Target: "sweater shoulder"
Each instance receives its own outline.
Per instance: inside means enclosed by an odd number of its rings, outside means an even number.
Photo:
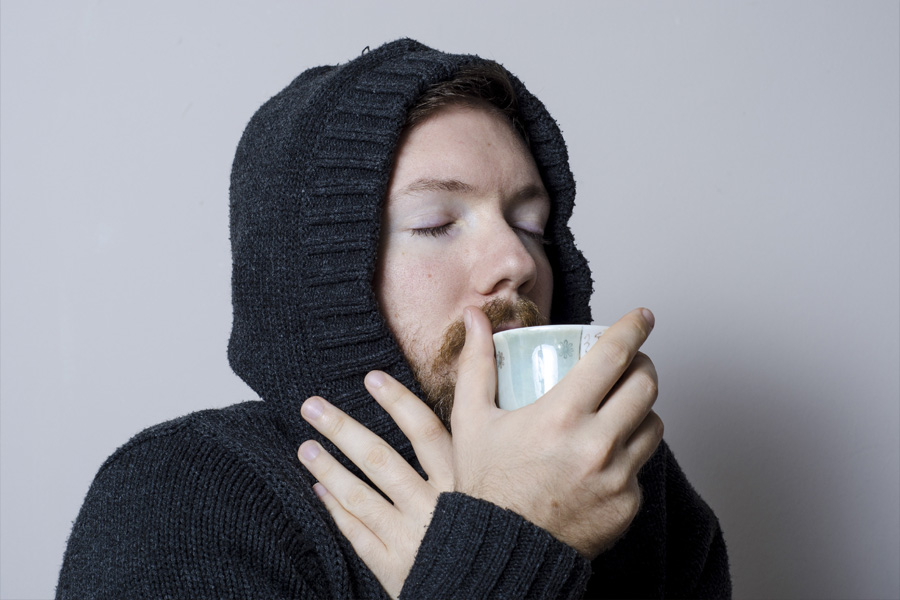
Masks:
[[[321,551],[338,554],[322,510],[315,501],[310,477],[300,466],[291,443],[263,402],[248,402],[219,409],[199,411],[151,427],[135,435],[104,462],[94,480],[70,535],[57,590],[58,598],[173,597],[306,597],[311,594],[326,597],[347,578],[334,576],[345,569],[324,566]]]
[[[154,455],[157,448],[164,449],[170,445],[187,443],[206,444],[223,450],[230,447],[234,451],[244,450],[253,453],[254,446],[264,451],[276,447],[281,429],[276,418],[263,401],[244,402],[221,408],[196,411],[149,427],[136,434],[111,454],[99,468],[97,478],[101,477],[104,471],[115,465],[128,462],[134,459],[144,460],[148,452]],[[173,457],[188,460],[203,457],[194,455]]]
[[[274,422],[274,416],[262,400],[252,400],[234,404],[221,408],[206,409],[193,412],[150,426],[134,435],[111,455],[108,460],[112,460],[122,453],[126,453],[134,447],[155,439],[183,435],[203,435],[217,431],[227,430],[240,423],[252,422],[270,425]]]

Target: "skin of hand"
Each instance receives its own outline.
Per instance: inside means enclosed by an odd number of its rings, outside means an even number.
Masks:
[[[514,411],[503,411],[495,406],[496,377],[490,321],[475,307],[466,308],[467,341],[460,357],[452,423],[454,434],[452,438],[428,406],[398,382],[381,371],[366,376],[366,388],[407,435],[429,479],[423,480],[394,449],[341,411],[316,396],[307,400],[301,409],[302,416],[346,454],[394,504],[387,501],[343,467],[314,441],[303,442],[297,455],[319,482],[314,488],[339,527],[391,597],[397,597],[410,570],[441,491],[457,490],[513,510],[591,559],[610,546],[623,534],[639,509],[641,497],[636,474],[662,440],[663,423],[651,409],[657,397],[657,375],[651,360],[637,351],[652,330],[654,316],[643,308],[631,312],[610,328],[562,381],[534,404]]]
[[[494,405],[495,372],[490,322],[479,310],[466,308],[467,340],[459,360],[458,379],[451,422],[453,430],[453,468],[455,489],[517,512],[591,560],[613,544],[625,531],[640,508],[641,493],[637,478],[638,471],[658,447],[663,435],[663,423],[652,409],[658,394],[657,372],[650,359],[638,351],[653,327],[654,317],[647,309],[636,309],[615,323],[557,385],[533,404],[514,411],[503,411]]]
[[[392,500],[392,504],[346,469],[314,441],[303,442],[298,451],[299,459],[319,481],[314,489],[353,548],[374,574],[390,597],[398,597],[431,519],[439,493],[453,489],[452,458],[452,441],[448,431],[430,408],[395,379],[380,371],[372,371],[365,377],[365,385],[370,394],[392,417],[409,440],[428,478],[424,479],[387,443],[337,408],[318,397],[309,398],[301,408],[301,414],[309,423],[330,440]]]

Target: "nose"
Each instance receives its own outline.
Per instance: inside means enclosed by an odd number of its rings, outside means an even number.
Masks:
[[[536,283],[538,270],[536,260],[532,252],[543,251],[534,243],[535,249],[530,250],[526,243],[510,225],[504,221],[490,229],[481,241],[475,257],[474,274],[476,292],[488,298],[500,295],[509,298],[527,295]]]

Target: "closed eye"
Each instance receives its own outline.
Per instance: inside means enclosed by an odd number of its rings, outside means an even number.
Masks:
[[[438,237],[448,234],[453,223],[447,223],[440,226],[424,228],[412,229],[411,231],[413,235],[428,236]]]
[[[527,229],[519,227],[513,227],[522,236],[538,242],[543,245],[549,244],[551,242],[546,238],[545,238],[542,232],[537,232]]]

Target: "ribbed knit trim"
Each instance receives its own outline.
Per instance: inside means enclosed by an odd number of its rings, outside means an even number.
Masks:
[[[415,463],[409,443],[386,414],[365,392],[361,379],[370,368],[386,369],[413,391],[420,391],[380,312],[372,288],[382,207],[394,152],[407,109],[426,86],[451,76],[461,65],[482,59],[441,53],[410,40],[398,40],[342,65],[308,69],[253,116],[237,149],[232,173],[231,222],[234,321],[228,356],[235,371],[266,400],[192,415],[145,431],[110,458],[97,474],[69,540],[56,596],[63,598],[244,598],[321,597],[384,598],[384,592],[312,492],[312,477],[294,457],[299,441],[317,435],[299,416],[300,403],[316,393],[336,403]],[[584,590],[591,568],[575,551],[516,514],[460,493],[442,494],[402,593],[407,598],[578,598]],[[727,552],[716,518],[692,489],[664,444],[640,475],[646,503],[627,534],[596,561],[588,597],[730,596]],[[552,198],[548,254],[554,273],[553,321],[589,323],[590,273],[567,228],[575,193],[562,136],[543,106],[513,77],[536,165]]]
[[[382,207],[400,134],[408,109],[429,85],[448,78],[463,65],[483,61],[476,56],[443,54],[411,40],[397,40],[339,66],[317,68],[304,73],[260,109],[249,124],[238,147],[232,173],[231,206],[234,323],[228,352],[233,369],[276,410],[290,431],[301,431],[300,403],[315,393],[338,405],[415,462],[410,444],[385,412],[367,395],[361,381],[370,369],[385,369],[415,393],[422,394],[402,353],[380,313],[373,289]],[[553,202],[547,234],[552,243],[549,252],[555,276],[553,318],[557,322],[590,322],[591,274],[566,224],[573,208],[575,188],[560,130],[539,101],[512,75],[534,158]]]
[[[401,593],[401,598],[448,598],[471,599],[496,597],[495,590],[502,590],[506,598],[581,598],[590,575],[590,564],[573,549],[514,513],[482,500],[458,493],[444,493],[439,498],[432,521],[418,552],[431,558],[426,561],[416,561]]]

